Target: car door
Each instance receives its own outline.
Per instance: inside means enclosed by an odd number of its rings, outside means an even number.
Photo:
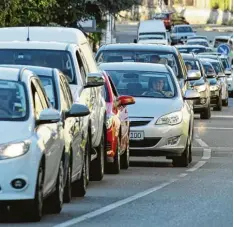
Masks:
[[[56,179],[54,179],[54,174],[58,168],[58,163],[53,159],[55,152],[57,155],[57,146],[60,144],[58,134],[57,127],[57,123],[53,123],[55,124],[44,124],[40,125],[36,128],[38,139],[38,143],[39,145],[42,149],[45,155],[46,162],[45,165],[45,169],[44,190],[44,194],[46,194],[50,191],[54,184]],[[39,84],[39,80],[37,78],[33,78],[31,82],[31,90],[33,102],[33,106],[35,118],[36,120],[39,119],[40,114],[44,109],[48,108],[48,105],[45,97]]]
[[[71,149],[72,153],[71,152],[73,164],[72,165],[72,178],[76,178],[76,177],[80,172],[82,168],[83,157],[80,151],[81,142],[80,125],[80,119],[77,117],[70,117],[66,119],[65,120],[65,126],[64,124],[66,137],[69,142],[69,148]],[[60,75],[60,82],[61,96],[63,111],[68,111],[71,107],[73,102],[72,95],[70,90],[69,85],[65,77],[61,74]]]

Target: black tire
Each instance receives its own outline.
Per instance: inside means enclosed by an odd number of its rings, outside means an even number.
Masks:
[[[114,158],[114,162],[112,163],[106,163],[105,167],[106,173],[113,174],[119,174],[120,172],[120,140],[119,136],[117,141],[116,148],[116,152]]]
[[[225,100],[224,100],[222,104],[223,104],[223,106],[227,107],[228,105],[228,98]]]
[[[97,149],[97,158],[91,162],[90,167],[90,180],[93,181],[101,181],[103,178],[104,174],[104,170],[105,154],[104,156],[105,148],[105,131],[104,129],[101,138],[100,144]]]
[[[3,222],[7,221],[8,219],[8,209],[6,205],[0,204],[0,221]]]
[[[221,94],[220,94],[218,102],[216,107],[212,108],[216,111],[222,111],[222,101]]]
[[[192,161],[192,142],[189,146],[189,163],[193,162]]]
[[[182,155],[178,157],[173,157],[172,161],[173,159],[173,162],[172,163],[174,167],[187,167],[189,163],[189,155],[190,157],[189,152],[190,152],[189,149],[190,145],[189,144],[189,139],[186,145],[185,149]]]
[[[64,167],[62,159],[60,162],[57,179],[56,184],[55,191],[50,197],[48,200],[48,209],[49,213],[56,214],[60,213],[62,209],[63,204],[64,190]]]
[[[125,151],[121,156],[120,162],[121,164],[121,169],[128,169],[130,165],[130,156],[129,145],[128,145]]]
[[[91,152],[91,148],[92,150],[91,143],[91,131],[88,135],[87,139],[86,148],[86,183],[87,187],[89,185],[90,177],[90,162],[91,156],[90,158]]]
[[[209,104],[208,106],[202,113],[201,111],[200,118],[203,119],[210,119],[211,115],[211,111],[210,106]]]
[[[38,222],[41,220],[43,213],[43,192],[44,174],[44,170],[42,164],[41,164],[39,168],[38,173],[37,182],[35,192],[35,197],[33,201],[30,201],[24,209],[26,212],[24,213],[27,213],[27,219],[30,219],[28,220],[34,222]]]
[[[75,197],[84,197],[86,193],[87,185],[87,178],[86,165],[88,157],[87,154],[85,154],[84,159],[82,170],[82,171],[80,179],[76,180],[73,185],[72,190],[72,195]]]
[[[72,198],[72,167],[70,162],[67,172],[67,177],[65,186],[64,191],[64,202],[66,203],[70,203]]]

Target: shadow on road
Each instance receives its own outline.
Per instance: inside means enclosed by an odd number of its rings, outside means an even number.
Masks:
[[[164,161],[166,162],[162,161],[130,161],[130,166],[133,167],[171,167],[169,168],[173,167],[173,166],[171,161]]]

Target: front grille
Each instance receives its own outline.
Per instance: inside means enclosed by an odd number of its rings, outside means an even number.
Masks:
[[[151,121],[130,121],[130,127],[142,126],[146,125]]]
[[[153,147],[158,144],[158,142],[162,139],[160,138],[144,138],[144,140],[130,140],[130,148],[139,147],[143,147],[141,148],[148,147]]]

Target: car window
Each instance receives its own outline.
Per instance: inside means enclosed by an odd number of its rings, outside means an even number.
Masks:
[[[219,63],[220,62],[211,62],[212,65],[217,75],[218,74],[223,72],[223,71]]]
[[[66,91],[68,102],[69,100],[69,102],[70,107],[73,103],[73,99],[70,87],[68,82],[64,76],[60,75],[62,78],[63,76],[64,87]]]
[[[230,68],[229,64],[227,59],[223,58],[221,60],[223,65],[225,69]]]
[[[74,83],[76,82],[73,62],[70,54],[68,51],[48,50],[43,50],[35,49],[37,50],[27,49],[1,49],[0,52],[0,64],[29,65],[47,67],[60,69],[62,72],[70,78],[70,83]]]
[[[187,68],[187,70],[197,70],[201,71],[201,69],[198,61],[197,60],[189,59],[184,59],[185,64]]]
[[[191,27],[185,26],[183,27],[178,27],[177,30],[178,33],[186,33],[193,32]]]
[[[57,109],[58,107],[58,101],[56,95],[55,84],[52,78],[53,77],[50,77],[42,75],[38,75],[38,76],[40,79],[42,83],[49,101],[54,108]]]
[[[41,82],[40,79],[36,78],[33,78],[32,80],[34,84],[35,85],[39,96],[43,107],[45,109],[50,107],[50,104],[48,98]]]
[[[112,79],[112,76],[118,78],[118,81],[113,82],[117,90],[120,95],[129,95],[137,97],[161,98],[171,98],[176,96],[177,94],[176,86],[171,74],[152,71],[144,71],[124,70],[106,70]]]
[[[76,57],[77,61],[80,71],[83,82],[87,81],[86,80],[87,75],[86,74],[85,67],[82,60],[80,55],[78,51],[76,51]]]
[[[217,48],[220,44],[224,43],[228,43],[228,40],[227,39],[217,38],[216,40],[215,38],[214,44],[214,48]]]
[[[60,99],[61,103],[61,110],[64,111],[68,111],[70,108],[69,102],[68,98],[66,94],[66,90],[65,90],[63,82],[60,80],[60,87],[61,91],[60,95],[61,101]]]
[[[107,85],[105,82],[104,87],[104,97],[106,102],[110,102],[110,97]]]
[[[29,111],[26,90],[24,86],[21,82],[2,80],[0,80],[0,120],[3,121],[18,121],[25,120],[28,115]]]

